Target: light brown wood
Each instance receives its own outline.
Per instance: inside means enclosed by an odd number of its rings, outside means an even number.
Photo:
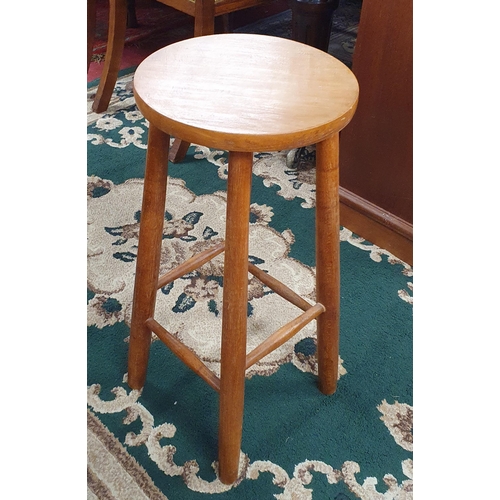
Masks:
[[[276,293],[301,309],[305,311],[314,306],[294,292],[288,287],[278,280],[256,266],[250,263],[249,264],[249,272],[259,279],[259,280],[270,288]]]
[[[335,134],[316,145],[316,300],[325,307],[325,311],[317,320],[317,349],[319,384],[320,390],[326,394],[332,394],[336,390],[338,375],[339,337],[340,284],[339,209],[338,191],[339,185],[339,135]]]
[[[156,321],[152,318],[149,318],[146,322],[146,326],[155,333],[162,342],[188,367],[205,381],[210,386],[219,393],[220,387],[220,380],[204,363],[198,356],[177,339]]]
[[[151,207],[145,200],[141,225],[137,274],[131,337],[131,361],[145,363],[152,328],[195,371],[204,371],[198,357],[174,341],[172,336],[154,320],[154,302],[151,290],[212,258],[212,252],[222,252],[222,245],[194,257],[158,281],[157,260],[161,243],[164,207],[159,200],[162,191],[157,183],[166,183],[166,161],[169,133],[181,140],[229,150],[222,317],[221,364],[219,398],[219,479],[227,485],[237,480],[242,433],[246,367],[286,341],[308,322],[316,318],[318,325],[318,361],[320,389],[327,395],[335,391],[338,375],[340,283],[339,270],[339,131],[349,123],[357,104],[358,88],[356,80],[348,68],[324,52],[289,40],[273,37],[237,34],[199,37],[166,47],[145,60],[135,73],[134,88],[138,107],[150,124],[150,131],[144,196],[156,198]],[[311,305],[285,285],[248,262],[250,200],[253,152],[294,148],[317,142],[316,189],[316,260],[317,304]],[[306,312],[278,330],[247,357],[246,342],[248,287],[249,271],[280,295]],[[144,382],[145,367],[136,370],[131,382],[129,365],[129,382],[136,388]],[[214,379],[206,373],[202,377],[214,386]],[[159,154],[160,144],[166,149]]]
[[[230,484],[237,480],[243,421],[246,351],[247,307],[248,297],[248,261],[250,202],[253,157],[252,153],[230,152],[229,157],[227,191],[226,248],[224,258],[224,282],[222,325],[221,360],[219,415],[219,476],[222,482]]]
[[[198,268],[224,251],[225,245],[223,242],[197,254],[188,259],[183,263],[161,277],[158,281],[157,289],[161,288],[167,284],[184,275]]]
[[[97,113],[102,113],[107,109],[115,86],[118,74],[125,41],[125,37],[127,18],[127,0],[110,0],[108,38],[104,66],[95,98],[92,107],[93,111]]]
[[[173,163],[177,163],[183,160],[190,146],[190,143],[179,139],[175,139],[170,149],[169,156],[169,160]]]
[[[328,54],[303,44],[282,38],[259,35],[239,34],[224,34],[195,38],[179,42],[159,50],[144,60],[135,73],[134,82],[136,102],[146,118],[171,135],[190,142],[232,151],[269,151],[287,149],[316,143],[345,127],[353,115],[357,104],[358,86],[356,79],[346,66]]]
[[[305,312],[301,315],[280,328],[247,355],[246,360],[246,367],[247,369],[290,339],[312,320],[316,318],[325,311],[325,307],[321,304],[317,304],[312,306]]]
[[[151,123],[149,127],[149,134],[142,205],[139,240],[130,335],[128,367],[128,385],[134,389],[141,389],[145,383],[151,338],[151,330],[146,324],[146,320],[154,316],[159,270],[164,220],[168,165],[168,156],[169,136],[158,129]]]

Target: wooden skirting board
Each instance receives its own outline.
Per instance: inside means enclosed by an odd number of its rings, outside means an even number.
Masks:
[[[339,190],[340,206],[340,223],[351,231],[378,246],[384,248],[403,261],[413,266],[413,225],[390,213],[340,186]]]
[[[360,90],[358,107],[352,121],[341,133],[340,162],[340,210],[341,224],[362,237],[387,250],[408,264],[413,265],[413,35],[413,0],[363,0],[353,61],[352,70],[358,80]]]

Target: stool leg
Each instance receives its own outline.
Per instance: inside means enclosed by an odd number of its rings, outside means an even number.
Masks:
[[[145,325],[145,321],[154,315],[160,260],[165,208],[166,187],[167,183],[169,136],[158,129],[150,123],[142,206],[134,292],[131,325],[128,364],[128,385],[134,389],[141,389],[145,383],[151,338],[151,330]]]
[[[175,139],[170,149],[169,156],[169,161],[173,163],[177,163],[182,161],[184,159],[191,144],[187,142],[180,139]]]
[[[224,272],[224,281],[221,358],[220,396],[219,403],[219,477],[224,484],[231,484],[237,480],[242,433],[244,400],[248,287],[248,249],[251,183],[253,157],[252,153],[231,152],[229,157]]]
[[[326,311],[317,318],[317,343],[319,382],[319,388],[325,394],[333,394],[336,389],[338,374],[339,336],[340,280],[339,224],[339,199],[338,195],[339,181],[339,137],[338,133],[317,144],[316,151],[316,301],[324,305]]]

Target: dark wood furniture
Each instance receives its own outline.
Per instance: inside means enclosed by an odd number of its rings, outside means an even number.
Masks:
[[[90,66],[93,48],[95,36],[96,22],[96,0],[87,0],[87,73]]]
[[[338,8],[339,0],[290,0],[290,4],[292,12],[292,39],[302,42],[327,52],[329,44],[334,11]]]
[[[224,34],[189,39],[163,48],[145,59],[135,72],[134,89],[136,103],[149,124],[149,133],[129,347],[128,384],[135,390],[145,385],[152,331],[190,368],[219,393],[219,479],[229,485],[238,479],[243,419],[245,370],[291,338],[310,321],[317,318],[319,388],[324,394],[335,392],[338,376],[340,284],[339,277],[339,244],[338,155],[339,133],[351,120],[357,104],[358,85],[354,76],[348,68],[326,53],[306,45],[281,38],[246,34]],[[272,276],[248,262],[249,226],[253,152],[290,149],[317,143],[316,192],[316,304],[310,304]],[[169,141],[170,135],[191,142],[229,151],[225,241],[192,257],[165,275],[159,277],[165,215]],[[224,251],[221,359],[220,377],[210,370],[201,359],[154,319],[157,290],[183,275],[193,271]],[[246,354],[248,283],[250,273],[300,310],[300,315],[276,331],[250,353]],[[305,67],[309,69],[298,79],[291,79],[290,75]]]
[[[363,0],[357,40],[354,53],[352,69],[359,82],[360,90],[358,110],[351,124],[341,135],[340,176],[341,223],[359,235],[388,250],[409,264],[413,265],[413,246],[412,119],[412,0]]]
[[[92,108],[97,113],[105,112],[108,107],[117,79],[125,41],[125,35],[128,19],[130,23],[136,23],[134,3],[126,0],[110,0],[108,39],[104,67]],[[194,36],[200,36],[214,33],[215,20],[216,16],[220,16],[262,4],[267,0],[157,0],[160,2],[187,14],[194,18]],[[95,0],[88,0],[88,13],[94,8],[94,24],[95,22]],[[88,38],[87,57],[90,64],[89,51],[89,35]],[[88,18],[88,32],[90,30]]]

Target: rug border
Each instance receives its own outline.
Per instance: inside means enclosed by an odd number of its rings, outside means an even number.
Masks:
[[[134,481],[137,487],[143,491],[144,495],[152,500],[168,500],[166,496],[162,493],[142,466],[138,463],[136,459],[130,455],[126,449],[114,435],[88,407],[87,409],[87,433],[92,433],[110,453],[124,470],[130,477],[130,481]],[[100,499],[99,493],[106,492],[106,498],[114,499],[115,497],[104,482],[98,478],[89,466],[87,466],[88,485],[88,489]],[[98,491],[94,491],[91,486],[93,483],[98,489]]]

